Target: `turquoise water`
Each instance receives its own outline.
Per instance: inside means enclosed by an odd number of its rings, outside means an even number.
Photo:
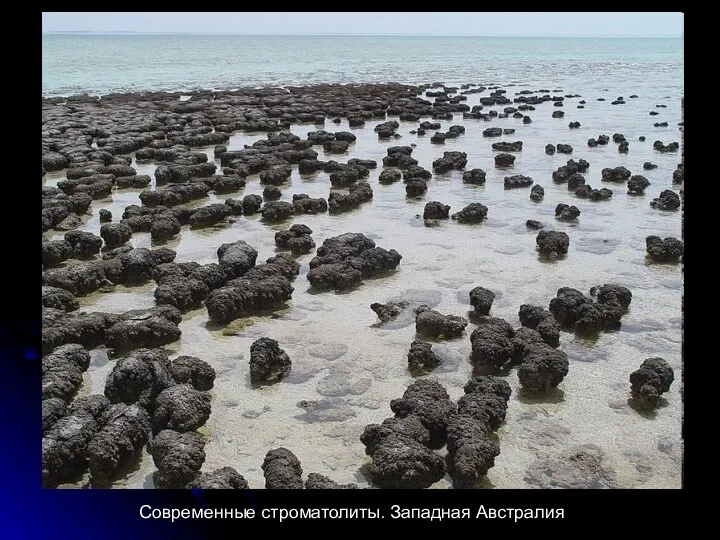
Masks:
[[[601,90],[606,88],[619,94],[638,93],[648,86],[659,93],[677,95],[683,88],[684,51],[682,38],[523,38],[336,36],[283,36],[42,34],[42,91],[44,96],[148,90],[222,89],[274,85],[302,85],[318,83],[385,82],[389,81],[415,84],[435,81],[507,84],[514,82],[545,85],[553,84]]]

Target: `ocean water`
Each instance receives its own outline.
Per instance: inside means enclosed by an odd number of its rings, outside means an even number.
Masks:
[[[369,485],[367,457],[359,438],[365,425],[393,416],[389,405],[413,380],[405,357],[415,333],[411,319],[380,327],[370,304],[400,298],[426,302],[445,314],[467,315],[469,290],[479,284],[497,293],[490,313],[519,327],[518,307],[525,302],[545,306],[563,285],[587,292],[594,285],[617,282],[631,289],[634,298],[620,330],[587,340],[563,331],[560,348],[568,354],[571,370],[557,390],[542,398],[522,392],[514,368],[506,377],[512,388],[506,421],[497,433],[501,452],[482,487],[535,488],[530,472],[565,457],[581,444],[600,446],[615,488],[680,488],[682,483],[681,302],[684,276],[680,265],[651,264],[645,257],[645,236],[681,236],[681,214],[651,209],[649,201],[671,185],[680,154],[653,151],[653,140],[681,141],[682,40],[539,40],[535,39],[175,36],[43,36],[43,91],[52,94],[131,90],[305,84],[320,82],[497,82],[511,98],[522,89],[549,89],[583,96],[565,100],[565,119],[550,118],[556,108],[547,103],[537,106],[530,125],[516,119],[442,121],[442,132],[455,123],[466,126],[466,133],[439,146],[409,132],[420,122],[401,122],[400,140],[378,141],[372,120],[360,128],[326,122],[324,130],[353,132],[358,138],[345,155],[326,155],[321,146],[314,147],[322,160],[375,159],[381,164],[368,177],[375,198],[349,214],[297,216],[281,224],[266,225],[256,216],[244,216],[224,227],[189,230],[163,245],[177,251],[177,261],[215,262],[218,245],[243,239],[259,251],[258,262],[275,255],[274,233],[295,223],[310,225],[316,245],[343,232],[362,232],[386,249],[394,248],[404,256],[396,271],[343,294],[311,291],[306,277],[312,253],[298,257],[301,267],[291,302],[271,316],[248,317],[221,329],[209,324],[205,308],[186,313],[180,325],[183,338],[167,347],[175,354],[200,356],[217,369],[210,420],[199,430],[207,436],[205,472],[232,465],[256,488],[265,485],[260,467],[267,451],[282,445],[296,453],[306,473],[318,472],[338,481]],[[417,144],[412,156],[427,170],[444,151],[459,150],[468,153],[467,170],[478,167],[488,172],[483,186],[463,185],[461,170],[433,176],[423,199],[407,199],[402,182],[384,186],[377,181],[387,146]],[[657,411],[641,414],[628,405],[629,375],[646,357],[663,356],[675,370],[675,381]],[[263,335],[276,339],[294,361],[291,373],[283,382],[259,389],[250,385],[248,364],[250,343]],[[472,373],[469,336],[474,327],[471,323],[463,336],[433,345],[444,363],[429,376],[441,382],[455,401]],[[154,283],[81,297],[81,310],[119,313],[154,305]],[[588,160],[587,184],[613,189],[612,200],[600,202],[579,199],[550,176],[570,158]],[[488,220],[474,227],[449,220],[428,228],[419,217],[425,203],[435,199],[451,206],[451,213],[474,201],[489,207]],[[536,219],[571,236],[570,251],[564,259],[544,262],[535,251],[536,232],[525,228],[526,219]],[[80,229],[99,234],[98,210],[107,208],[117,221],[127,205],[139,203],[139,190],[117,189],[106,199],[93,201]],[[326,198],[331,189],[327,173],[300,175],[296,165],[280,200],[291,201],[293,192]],[[622,165],[652,182],[644,196],[628,196],[624,184],[601,183],[601,169]],[[114,362],[98,347],[79,394],[101,393]],[[154,464],[146,451],[137,465],[114,487],[153,488]],[[500,140],[525,142],[511,170],[496,169],[491,144]],[[523,173],[545,188],[545,200],[531,203],[528,189],[504,190],[503,177]],[[630,143],[629,154],[619,154],[616,143],[589,149],[587,138],[623,132]],[[556,222],[553,209],[560,202],[577,205],[582,212],[577,223]],[[255,174],[241,191],[195,202],[204,205],[263,191]],[[265,133],[236,132],[226,146],[232,151],[266,137]],[[573,155],[545,155],[545,144],[571,143]],[[490,126],[516,128],[515,134],[489,139],[481,135]],[[136,247],[158,247],[147,233],[134,233],[130,243]],[[42,185],[54,185],[65,176],[64,170],[47,174]],[[290,127],[300,137],[320,127],[304,124]],[[157,165],[133,163],[139,174],[153,174]],[[623,94],[628,104],[612,107],[611,100]],[[466,103],[474,106],[485,93],[469,95]],[[61,238],[63,233],[48,230],[43,239]],[[659,165],[655,170],[642,171],[645,160]],[[298,406],[301,401],[317,402],[310,411]],[[450,487],[449,476],[432,487]],[[568,129],[570,121],[580,121],[581,129]],[[87,476],[68,487],[86,486]],[[575,108],[580,98],[588,101],[583,110]],[[212,159],[213,147],[199,148]],[[652,126],[666,120],[669,127]]]
[[[44,96],[84,93],[103,94],[128,91],[210,89],[288,85],[304,85],[316,83],[395,82],[414,84],[437,81],[479,82],[483,84],[519,82],[538,85],[576,85],[599,90],[606,88],[625,93],[651,87],[664,95],[677,93],[683,89],[683,38],[632,39],[622,38],[503,38],[445,37],[295,36],[283,36],[42,34],[42,90]]]

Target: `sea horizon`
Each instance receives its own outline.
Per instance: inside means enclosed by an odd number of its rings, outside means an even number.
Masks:
[[[257,33],[200,32],[177,32],[117,31],[50,30],[52,31],[42,31],[43,35],[155,35],[210,36],[240,36],[261,37],[265,36],[292,37],[311,37],[315,36],[352,37],[437,37],[447,38],[458,37],[464,38],[473,37],[484,39],[597,39],[684,39],[684,35],[665,35],[647,36],[625,35],[539,35],[506,35],[500,36],[473,34],[417,34],[413,33],[401,34],[347,33]]]

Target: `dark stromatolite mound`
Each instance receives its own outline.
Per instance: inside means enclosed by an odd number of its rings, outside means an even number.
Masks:
[[[121,315],[117,319],[105,332],[105,342],[107,346],[119,351],[125,351],[138,348],[150,348],[163,346],[178,340],[182,334],[178,326],[182,318],[181,311],[172,306],[158,306],[143,310],[132,310]]]
[[[199,358],[192,356],[180,356],[173,360],[167,369],[170,375],[175,382],[179,384],[191,384],[196,390],[203,391],[209,390],[213,388],[216,372],[212,366]]]
[[[631,173],[628,169],[622,166],[620,166],[613,168],[603,168],[601,172],[602,176],[602,181],[608,181],[620,183],[624,182],[630,179]]]
[[[484,170],[477,168],[469,170],[463,173],[463,183],[479,185],[486,183],[486,173]]]
[[[660,395],[668,391],[674,379],[674,373],[670,365],[662,358],[656,357],[644,360],[639,369],[631,373],[629,378],[631,385],[632,394],[638,404],[644,408],[653,408],[657,407],[660,401]]]
[[[392,137],[400,126],[399,122],[392,120],[377,125],[373,130],[378,134],[378,138],[383,139],[388,139]]]
[[[404,170],[412,166],[418,166],[418,161],[410,156],[412,155],[413,147],[409,146],[394,146],[387,149],[387,153],[388,155],[383,158],[383,166],[388,167],[395,167]]]
[[[91,257],[99,253],[103,243],[103,239],[100,237],[88,232],[74,230],[66,233],[64,239],[72,247],[72,256],[79,259],[84,258]]]
[[[492,145],[492,149],[502,152],[518,152],[522,151],[523,145],[522,141],[509,142],[505,141],[494,143]]]
[[[372,200],[373,196],[373,191],[370,185],[365,182],[359,182],[351,185],[348,189],[348,194],[336,192],[331,192],[328,197],[328,209],[331,214],[336,214],[352,210],[358,207],[363,203]]]
[[[218,272],[222,273],[222,281],[217,284],[210,281],[210,285],[200,278],[203,276],[187,263],[170,263],[156,266],[153,277],[158,285],[154,292],[155,301],[159,305],[171,305],[183,312],[198,307],[207,296],[210,290],[225,283],[224,272],[218,265],[213,265]]]
[[[179,184],[175,184],[155,190],[147,190],[140,193],[139,197],[141,202],[144,207],[155,207],[160,206],[169,207],[173,207],[199,199],[207,197],[210,187],[204,182],[198,179],[187,183]]]
[[[153,433],[157,433],[165,429],[169,429],[180,432],[194,431],[205,424],[211,412],[210,395],[206,392],[199,391],[187,384],[179,384],[168,387],[157,396],[153,413],[152,422]]]
[[[460,223],[481,223],[487,216],[488,208],[480,203],[471,203],[458,212],[452,215],[452,219],[456,220]]]
[[[566,154],[570,154],[574,151],[573,150],[572,146],[568,144],[563,144],[561,143],[556,145],[556,151],[559,153]]]
[[[353,483],[347,484],[339,484],[327,477],[316,473],[309,473],[305,485],[305,489],[358,489],[357,485]]]
[[[435,452],[426,446],[429,439],[428,431],[415,414],[400,419],[388,418],[381,424],[368,424],[359,439],[365,446],[365,452],[373,459],[369,469],[375,484],[383,488],[408,489],[420,489],[429,487],[445,475],[445,467],[442,458]]]
[[[47,354],[56,347],[66,344],[75,343],[92,348],[104,342],[106,329],[116,322],[118,316],[101,313],[82,313],[78,315],[68,313],[62,310],[53,308],[44,308],[42,312],[41,326],[42,330],[42,354]]]
[[[96,174],[94,175],[80,178],[60,180],[57,184],[58,188],[67,195],[72,195],[83,194],[88,195],[93,199],[102,199],[107,197],[111,194],[113,186],[115,182],[115,176],[111,174]]]
[[[545,147],[545,153],[548,155],[553,155],[556,153],[556,149],[555,145],[551,144],[547,144]]]
[[[681,204],[680,198],[678,194],[670,190],[663,190],[657,198],[653,199],[650,203],[650,207],[662,210],[675,210],[679,208]]]
[[[87,467],[87,446],[99,429],[98,418],[85,411],[77,411],[59,419],[45,434],[42,439],[42,486],[46,488],[56,487],[59,483],[69,480],[73,477],[85,471]]]
[[[644,170],[652,170],[657,168],[657,165],[651,162],[644,162],[643,167]]]
[[[341,290],[350,288],[358,284],[365,278],[371,277],[396,268],[402,257],[394,249],[386,250],[375,246],[374,242],[360,233],[346,233],[339,236],[326,239],[317,250],[317,255],[310,262],[309,266],[308,279],[313,287]]]
[[[395,319],[403,311],[409,307],[409,303],[405,301],[401,301],[397,302],[389,302],[386,304],[374,303],[369,306],[377,315],[381,322],[388,322]]]
[[[536,242],[538,250],[541,254],[548,256],[556,255],[557,256],[564,255],[568,252],[570,239],[566,232],[559,231],[540,230],[536,238]]]
[[[559,203],[555,209],[555,215],[558,220],[563,221],[573,221],[577,219],[580,214],[580,210],[576,206],[572,205],[568,205],[564,203]]]
[[[528,187],[533,184],[532,178],[524,175],[512,175],[514,176],[504,177],[504,185],[505,189],[510,189]]]
[[[391,168],[382,170],[379,176],[379,183],[384,184],[391,184],[395,182],[400,181],[402,177],[402,173],[396,169]]]
[[[212,226],[222,221],[232,215],[232,208],[224,203],[215,203],[195,209],[190,216],[189,225],[193,228],[200,228]]]
[[[558,347],[560,336],[560,326],[551,312],[541,307],[528,304],[524,304],[520,306],[518,315],[522,326],[537,331],[543,341],[552,347]]]
[[[275,223],[287,220],[295,214],[295,208],[292,203],[285,201],[267,201],[261,209],[261,215],[263,220],[270,223]]]
[[[501,153],[494,156],[495,165],[498,167],[509,167],[513,165],[516,157],[511,154],[505,153]]]
[[[110,249],[123,245],[132,237],[132,229],[127,225],[123,223],[106,223],[101,226],[100,231],[100,235],[104,241],[107,248]]]
[[[113,403],[137,404],[147,409],[152,409],[158,394],[174,384],[169,373],[169,361],[166,352],[161,349],[136,349],[117,360],[106,381],[104,395]]]
[[[658,151],[662,153],[675,152],[679,150],[679,143],[675,142],[672,142],[666,145],[657,139],[653,144],[653,148]]]
[[[215,175],[201,180],[213,191],[218,195],[232,193],[240,190],[244,188],[246,184],[246,180],[242,176],[238,176],[238,174],[229,174],[225,175]]]
[[[585,177],[579,173],[575,173],[567,178],[567,188],[570,190],[576,190],[581,187],[585,186]]]
[[[436,367],[441,364],[441,360],[432,350],[432,344],[416,340],[414,340],[407,355],[408,362],[408,366],[411,372],[424,373],[431,371]]]
[[[328,211],[328,202],[323,198],[312,198],[306,194],[302,193],[300,194],[293,194],[292,203],[295,209],[295,214],[316,214]]]
[[[148,175],[131,175],[129,176],[121,176],[116,178],[116,186],[121,189],[127,188],[142,189],[148,186],[151,182],[151,177]]]
[[[414,179],[430,180],[432,177],[432,173],[428,170],[420,166],[416,165],[410,165],[402,174],[402,176],[404,183],[407,183]]]
[[[177,218],[169,213],[165,214],[161,214],[153,218],[150,229],[151,238],[156,241],[165,241],[177,235],[181,232],[181,223]],[[228,206],[231,210],[232,214],[232,208]]]
[[[477,318],[478,327],[472,333],[470,337],[471,347],[470,361],[477,366],[488,366],[501,367],[512,358],[514,348],[512,340],[514,333],[513,329],[505,320],[494,317],[482,316]]]
[[[446,390],[439,382],[426,379],[422,379],[410,384],[401,398],[392,400],[390,406],[396,417],[401,419],[413,415],[417,416],[421,423],[429,432],[429,441],[425,444],[431,448],[440,448],[445,444],[447,435],[446,431],[448,423],[457,411],[455,405],[450,399]]]
[[[637,195],[643,195],[645,190],[650,184],[649,180],[645,177],[641,175],[632,175],[627,184],[628,190],[628,194]]]
[[[242,240],[236,242],[223,244],[218,248],[217,253],[220,266],[224,271],[228,279],[233,279],[242,275],[255,266],[257,255],[257,251]]]
[[[483,131],[482,135],[485,137],[497,137],[502,135],[502,128],[494,127],[490,127],[492,128],[487,128]]]
[[[65,240],[53,240],[42,243],[42,264],[43,268],[50,268],[58,266],[64,261],[73,256],[73,249],[70,243]]]
[[[415,177],[407,181],[405,185],[406,195],[409,197],[420,197],[424,195],[427,190],[427,182],[423,179]]]
[[[103,414],[104,418],[101,423],[105,425],[91,440],[87,447],[90,476],[92,484],[103,484],[113,479],[121,468],[139,457],[140,450],[147,443],[150,426],[150,419],[148,414],[143,408],[136,405],[127,405],[119,403],[110,406]]]
[[[597,302],[575,289],[564,287],[558,289],[556,297],[550,301],[549,308],[558,323],[564,328],[572,329],[580,334],[594,334],[602,330],[614,330],[620,326],[620,319],[625,314],[633,296],[627,288],[612,284],[608,284],[591,289],[591,293],[597,296]]]
[[[680,184],[684,183],[684,165],[679,163],[675,171],[673,171],[672,181],[673,185]]]
[[[154,436],[151,445],[151,452],[154,463],[158,470],[155,480],[156,485],[161,488],[180,489],[199,476],[201,468],[206,456],[204,450],[206,439],[197,432],[187,432],[181,433],[168,429],[162,431]]]
[[[65,415],[66,411],[66,403],[62,398],[52,397],[54,398],[43,399],[41,408],[42,414],[42,434],[44,435],[57,421],[59,419]]]
[[[523,347],[522,360],[517,372],[520,383],[524,388],[539,392],[545,392],[552,388],[556,388],[568,373],[569,369],[569,362],[565,353],[544,343],[528,343]]]
[[[470,303],[474,311],[474,315],[479,316],[484,315],[488,315],[496,295],[491,291],[478,285],[469,292]]]
[[[543,187],[539,185],[534,185],[531,189],[530,195],[530,199],[535,202],[539,202],[543,200],[545,192]]]
[[[294,254],[301,254],[309,252],[316,246],[311,236],[312,231],[308,226],[301,224],[294,224],[287,230],[279,231],[275,233],[275,242],[276,246],[282,249],[288,249]]]
[[[293,169],[288,165],[273,165],[260,173],[260,185],[268,185],[279,186],[286,182],[291,175]]]
[[[242,202],[242,207],[244,215],[252,215],[258,212],[262,205],[263,201],[261,196],[256,194],[250,194],[243,197]]]
[[[249,485],[243,476],[238,473],[233,467],[224,467],[208,473],[204,473],[192,480],[186,485],[186,489],[249,489]]]
[[[66,402],[70,400],[82,383],[84,371],[88,369],[90,362],[90,354],[82,345],[75,343],[70,343],[58,347],[42,359],[42,399],[58,398]]]
[[[467,155],[465,152],[452,151],[448,152],[444,152],[443,157],[435,160],[432,162],[433,169],[436,173],[441,174],[453,170],[460,170],[464,169],[467,163]]]
[[[494,464],[494,460],[500,453],[499,445],[491,438],[492,431],[496,430],[504,420],[511,391],[509,384],[504,380],[490,376],[481,376],[473,379],[465,385],[465,395],[458,401],[458,412],[448,424],[447,433],[448,454],[446,458],[448,470],[454,481],[454,488],[467,488],[476,486],[478,482]]]
[[[526,223],[526,227],[529,229],[535,230],[539,230],[544,228],[544,226],[540,221],[534,220],[527,220]]]
[[[684,243],[676,238],[672,237],[667,237],[663,240],[658,236],[653,235],[646,237],[646,249],[647,253],[652,260],[659,262],[678,262],[682,257],[684,253]]]
[[[226,286],[221,287],[211,291],[205,303],[210,319],[217,322],[226,323],[239,317],[246,316],[254,312],[278,309],[292,296],[293,289],[290,280],[299,273],[299,264],[287,256],[283,254],[270,258],[267,263],[253,267],[241,276],[227,282]]]
[[[432,201],[427,203],[424,208],[423,217],[425,219],[448,219],[449,217],[450,206],[442,203],[438,201]]]
[[[427,337],[436,338],[442,337],[449,338],[460,336],[469,322],[462,317],[451,315],[444,315],[436,311],[431,309],[424,304],[415,309],[416,317],[415,321],[416,325],[416,333]]]
[[[257,340],[251,345],[250,356],[250,373],[252,381],[264,381],[269,382],[278,380],[286,376],[291,371],[292,363],[286,352],[280,348],[278,342],[270,338],[265,337]]]
[[[282,447],[268,451],[261,467],[265,478],[265,489],[303,489],[302,472],[303,472],[301,464],[297,457],[288,449]]]
[[[613,191],[607,188],[595,189],[588,185],[584,185],[577,189],[576,189],[574,193],[578,198],[587,199],[594,202],[608,200],[612,197]]]

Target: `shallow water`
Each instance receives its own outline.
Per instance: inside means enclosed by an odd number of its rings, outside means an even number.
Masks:
[[[398,269],[388,276],[367,281],[349,293],[311,293],[306,276],[312,253],[297,258],[302,265],[291,301],[275,314],[239,320],[222,329],[209,324],[205,308],[186,313],[181,324],[182,339],[167,348],[180,354],[200,356],[217,370],[210,420],[200,431],[209,436],[203,472],[232,465],[256,488],[265,485],[260,466],[267,451],[282,445],[297,454],[305,471],[324,474],[341,483],[367,484],[363,466],[370,462],[359,439],[365,425],[392,416],[389,405],[413,380],[407,369],[407,352],[415,334],[411,317],[381,327],[369,304],[399,298],[428,303],[443,313],[467,316],[469,291],[479,284],[497,293],[490,313],[519,327],[518,310],[523,302],[547,306],[559,287],[568,286],[587,292],[594,284],[619,283],[633,291],[633,301],[620,329],[588,342],[564,331],[560,348],[568,354],[571,371],[556,391],[542,398],[523,395],[514,370],[506,377],[513,390],[505,424],[497,431],[501,450],[484,487],[526,488],[525,471],[538,459],[560,457],[579,444],[595,443],[606,453],[606,465],[615,470],[618,488],[679,488],[681,484],[681,302],[683,279],[681,266],[652,264],[645,258],[645,237],[651,234],[680,237],[681,213],[653,210],[648,203],[664,189],[674,189],[671,180],[681,153],[662,154],[652,149],[653,140],[679,141],[680,95],[649,93],[616,106],[610,104],[618,92],[584,92],[579,87],[562,87],[563,94],[580,93],[584,97],[565,100],[565,119],[553,119],[551,102],[536,106],[529,126],[520,119],[464,120],[442,121],[442,131],[455,124],[466,125],[466,133],[439,146],[408,132],[420,122],[401,122],[399,140],[378,141],[372,120],[360,129],[326,122],[324,130],[353,132],[358,138],[345,155],[325,155],[321,146],[314,147],[322,160],[375,159],[380,166],[369,174],[375,198],[350,213],[298,216],[281,224],[264,225],[258,216],[241,217],[229,226],[197,231],[184,226],[180,236],[164,245],[177,251],[176,261],[217,262],[216,249],[222,243],[243,240],[259,251],[258,263],[275,254],[274,233],[298,222],[310,226],[316,244],[344,232],[362,232],[386,249],[395,248],[403,257]],[[412,156],[427,170],[444,151],[468,152],[467,170],[478,167],[488,172],[485,186],[463,185],[461,170],[433,176],[423,199],[407,199],[402,181],[385,187],[377,182],[387,146],[417,144]],[[641,415],[628,405],[630,375],[646,357],[663,356],[675,370],[676,379],[656,413]],[[276,339],[294,361],[290,375],[278,384],[257,389],[250,386],[248,361],[251,342],[264,335]],[[455,401],[473,372],[469,362],[471,322],[462,336],[434,346],[444,363],[429,376],[441,382]],[[116,287],[113,293],[96,293],[81,299],[81,310],[120,312],[154,305],[154,282],[138,288]],[[570,158],[590,162],[585,181],[594,188],[607,187],[614,191],[611,201],[595,202],[576,198],[565,186],[552,183],[551,173]],[[488,206],[488,219],[480,225],[461,225],[451,219],[427,228],[420,217],[425,203],[435,199],[451,206],[451,214],[474,201]],[[525,229],[526,219],[536,219],[571,236],[567,257],[551,261],[541,260],[535,250],[536,231]],[[98,209],[108,208],[117,222],[127,204],[139,204],[139,190],[115,190],[110,200],[94,201],[81,229],[99,234]],[[282,186],[284,200],[291,201],[293,192],[327,198],[330,186],[327,173],[300,176],[295,165],[289,185]],[[625,184],[600,183],[601,169],[621,165],[651,180],[644,196],[627,196]],[[79,394],[101,393],[113,363],[98,349]],[[524,146],[511,169],[494,167],[492,142],[523,140]],[[146,453],[137,469],[115,485],[125,487],[152,487],[153,460]],[[541,203],[529,201],[530,188],[504,190],[504,176],[526,174],[546,189]],[[622,132],[630,142],[629,154],[619,154],[615,143],[588,149],[587,138]],[[560,201],[575,205],[582,211],[577,223],[556,222],[553,209]],[[227,146],[230,151],[265,137],[265,133],[236,133]],[[545,144],[570,143],[573,155],[545,155]],[[515,134],[485,139],[481,131],[492,126],[516,128]],[[147,233],[135,233],[130,241],[134,247],[155,247]],[[235,197],[263,191],[256,174]],[[291,131],[304,138],[316,125],[293,126]],[[134,165],[140,174],[152,174],[156,165]],[[54,172],[44,183],[54,185],[64,174]],[[222,202],[227,196],[211,196],[199,204]],[[470,107],[488,92],[467,96]],[[508,98],[526,86],[506,86]],[[656,170],[642,171],[645,160],[659,165]],[[570,121],[581,121],[581,129],[568,129]],[[587,99],[586,109],[576,109],[578,99]],[[432,487],[449,487],[448,477]],[[299,407],[300,401],[318,402],[311,407]],[[62,237],[63,233],[49,232],[44,238]],[[671,127],[652,127],[663,120]],[[201,149],[212,158],[212,147]]]

